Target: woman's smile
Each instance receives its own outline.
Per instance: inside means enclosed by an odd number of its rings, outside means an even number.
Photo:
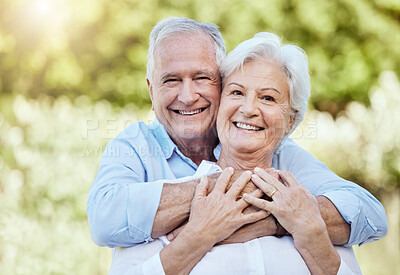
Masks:
[[[229,149],[230,152],[234,151],[242,153],[246,153],[274,151],[278,145],[283,135],[289,131],[291,125],[289,111],[290,107],[289,90],[286,74],[276,65],[270,62],[263,61],[245,63],[242,70],[236,71],[225,80],[223,91],[221,97],[221,102],[217,119],[217,128],[220,140],[222,145]]]

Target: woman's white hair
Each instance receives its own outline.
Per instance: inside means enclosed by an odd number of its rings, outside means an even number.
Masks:
[[[218,66],[220,66],[224,57],[225,57],[226,53],[224,41],[221,34],[218,29],[217,25],[210,23],[200,23],[192,19],[175,17],[171,17],[163,20],[158,23],[153,29],[150,35],[149,47],[148,51],[147,72],[146,78],[147,77],[151,83],[152,79],[154,70],[154,56],[155,52],[159,46],[162,41],[174,35],[186,33],[204,33],[210,36],[214,43],[215,48],[216,60]]]
[[[273,33],[262,32],[257,34],[252,38],[241,43],[233,50],[229,53],[223,61],[220,67],[220,71],[222,78],[223,86],[227,77],[243,67],[245,63],[260,60],[271,62],[281,67],[284,72],[286,73],[290,96],[290,107],[291,105],[290,115],[294,117],[294,121],[288,134],[283,137],[278,148],[279,149],[287,137],[291,134],[304,118],[307,108],[308,100],[310,96],[310,78],[308,68],[308,60],[306,54],[300,47],[289,44],[282,44],[281,39]]]

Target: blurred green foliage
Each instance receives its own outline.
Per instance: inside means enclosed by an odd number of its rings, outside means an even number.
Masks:
[[[363,185],[382,200],[387,209],[390,226],[389,236],[369,250],[362,247],[356,251],[364,274],[395,274],[399,269],[399,233],[400,149],[398,107],[400,103],[400,2],[396,0],[339,0],[333,1],[287,0],[230,1],[134,0],[109,1],[105,0],[1,0],[0,5],[0,242],[0,269],[2,274],[107,274],[111,253],[108,249],[98,249],[90,239],[86,216],[86,198],[106,142],[136,120],[150,121],[153,117],[145,79],[148,37],[152,28],[159,20],[171,16],[183,16],[219,25],[229,51],[242,41],[261,31],[274,32],[303,48],[309,56],[312,82],[312,100],[307,119],[293,135],[294,139],[309,150],[339,175]],[[372,259],[381,263],[374,265]]]
[[[312,77],[312,104],[319,110],[326,110],[334,115],[345,108],[347,101],[355,100],[368,104],[367,90],[375,83],[380,71],[391,70],[400,73],[400,2],[395,0],[347,0],[325,1],[302,0],[216,1],[191,1],[127,0],[123,1],[87,0],[3,0],[0,4],[0,64],[2,93],[21,94],[34,98],[44,94],[55,96],[66,95],[71,98],[84,94],[95,100],[105,99],[117,105],[133,103],[139,106],[148,106],[150,102],[145,81],[145,70],[148,36],[153,26],[160,20],[169,16],[185,16],[204,22],[212,22],[218,24],[226,41],[227,49],[231,50],[240,42],[261,31],[269,31],[282,35],[285,39],[302,47],[309,54]]]
[[[394,72],[386,71],[381,74],[378,81],[380,85],[372,87],[369,93],[370,106],[368,107],[356,101],[350,102],[344,110],[334,119],[330,113],[313,110],[307,114],[306,119],[294,133],[291,137],[311,152],[320,160],[324,162],[336,173],[349,180],[359,183],[377,196],[382,192],[392,192],[400,187],[400,140],[399,136],[400,122],[398,115],[398,106],[400,106],[400,85],[399,80]]]

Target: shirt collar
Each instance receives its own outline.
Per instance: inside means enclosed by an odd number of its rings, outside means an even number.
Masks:
[[[172,156],[173,152],[178,149],[177,146],[172,140],[166,130],[164,126],[155,118],[153,122],[150,124],[150,128],[151,128],[154,134],[154,135],[159,143],[163,152],[164,156],[168,159]]]
[[[159,143],[163,152],[164,156],[168,159],[172,156],[173,152],[175,151],[180,155],[188,160],[194,167],[198,167],[197,166],[193,161],[182,154],[177,146],[172,140],[166,130],[164,126],[155,118],[151,124],[150,125],[155,137]],[[221,145],[220,142],[216,148],[215,148],[213,152],[216,159],[218,159],[220,155],[221,149]]]
[[[219,143],[214,149],[213,151],[214,157],[218,160],[220,156],[221,150],[221,143]]]

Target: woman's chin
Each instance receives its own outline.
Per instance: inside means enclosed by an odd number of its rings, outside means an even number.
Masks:
[[[251,154],[257,152],[259,153],[263,148],[260,146],[255,146],[255,145],[250,143],[244,144],[242,144],[244,143],[233,146],[229,146],[229,151],[242,154]]]
[[[251,153],[255,157],[257,156],[270,155],[270,153],[275,151],[277,144],[276,142],[269,143],[263,142],[259,142],[260,140],[248,139],[244,141],[242,140],[227,143],[220,139],[222,146],[222,150],[228,152],[233,153],[237,155],[242,154],[244,155],[239,157],[247,158]]]

